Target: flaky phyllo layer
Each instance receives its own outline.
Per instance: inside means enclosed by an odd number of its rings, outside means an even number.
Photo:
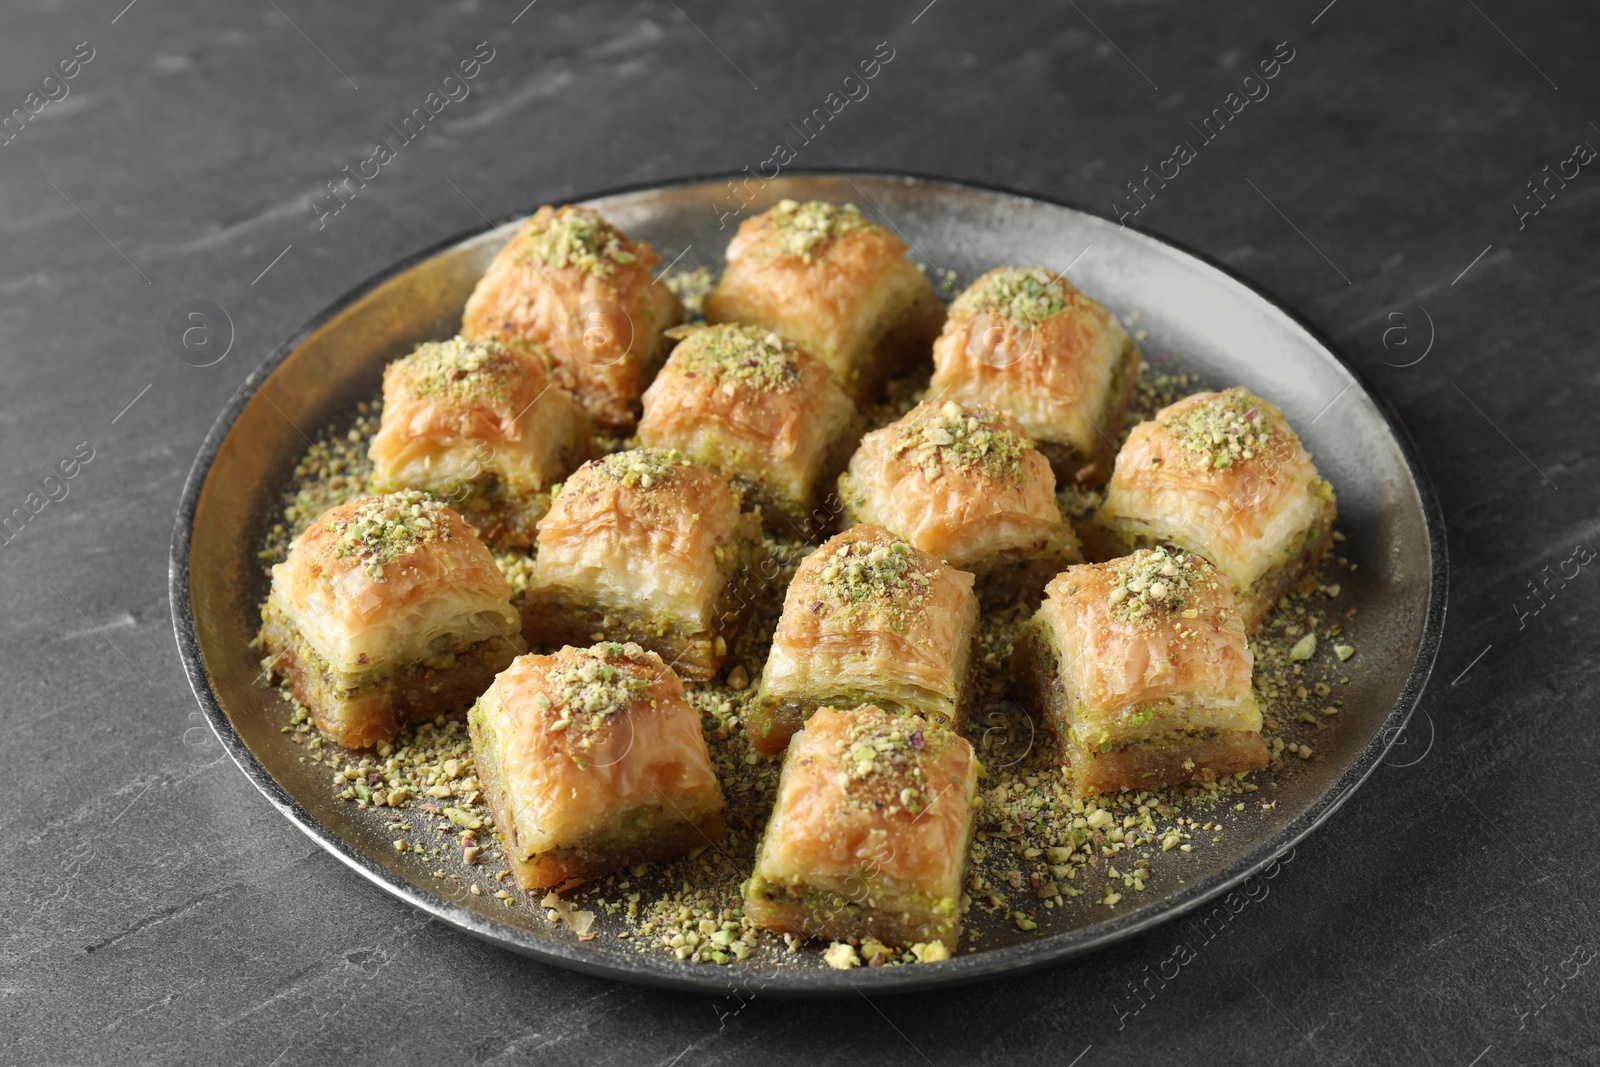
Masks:
[[[341,688],[353,688],[379,680],[394,669],[482,641],[520,632],[520,622],[510,603],[510,589],[488,550],[457,514],[424,494],[410,492],[358,499],[327,513],[297,538],[284,562],[275,566],[267,608],[287,621],[323,662]]]
[[[820,708],[795,738],[786,759],[777,798],[746,893],[746,911],[757,923],[777,930],[832,938],[873,936],[896,943],[938,939],[952,945],[960,927],[961,878],[972,827],[971,799],[976,788],[977,765],[969,744],[958,733],[918,715],[892,714],[870,705],[850,709]]]
[[[1108,564],[1071,566],[1048,585],[1046,600],[1033,620],[1026,651],[1041,712],[1075,759],[1135,749],[1172,755],[1177,769],[1157,769],[1148,773],[1184,776],[1197,765],[1183,766],[1185,746],[1203,746],[1236,735],[1258,738],[1263,720],[1251,685],[1252,657],[1227,579],[1196,554],[1156,549],[1139,551]]]
[[[804,560],[786,592],[783,612],[770,650],[752,723],[752,739],[764,752],[780,750],[795,726],[814,708],[824,703],[871,702],[908,711],[919,710],[943,720],[960,723],[978,614],[972,575],[957,570],[880,527],[862,525],[828,541]]]
[[[759,528],[743,517],[739,493],[721,477],[670,451],[643,449],[611,455],[583,466],[564,486],[541,523],[532,589],[563,593],[570,599],[635,611],[658,619],[676,631],[695,633],[714,629],[719,599],[731,573],[750,553],[751,541],[759,541]]]
[[[574,460],[584,458],[591,430],[590,421],[570,394],[554,382],[550,354],[539,345],[466,340],[459,338],[425,344],[385,369],[382,426],[370,445],[375,484],[384,491],[412,488],[447,494],[492,476],[515,494],[546,490],[566,474]]]
[[[1055,478],[1048,462],[1036,449],[1018,421],[1002,411],[944,401],[922,403],[897,422],[865,436],[839,483],[841,500],[851,520],[883,526],[956,567],[973,572],[1007,551],[1048,556],[1065,562],[1077,554],[1076,539],[1062,517],[1054,494]]]
[[[1060,274],[1042,269],[998,268],[980,277],[954,301],[943,333],[935,347],[932,387],[940,396],[963,403],[987,404],[1008,410],[1035,440],[1057,444],[1085,457],[1100,449],[1102,435],[1115,436],[1125,398],[1117,385],[1140,366],[1137,350],[1114,315],[1101,304],[1080,292]]]
[[[632,644],[603,643],[588,649],[565,648],[551,656],[526,655],[500,674],[468,716],[480,768],[492,785],[494,804],[506,820],[508,847],[516,858],[527,861],[556,849],[579,855],[624,854],[646,844],[664,826],[699,822],[721,812],[721,790],[710,764],[697,713],[686,702],[681,683],[657,655]]]
[[[1204,556],[1229,578],[1236,592],[1243,592],[1275,569],[1293,561],[1304,544],[1326,534],[1334,518],[1334,494],[1277,408],[1243,388],[1195,394],[1158,412],[1155,418],[1136,427],[1119,454],[1106,499],[1090,526],[1126,546],[1167,542]]]
[[[728,267],[704,304],[708,322],[744,322],[770,329],[798,344],[829,366],[844,391],[858,402],[869,400],[889,375],[900,372],[910,360],[923,356],[943,321],[944,312],[927,279],[908,258],[908,246],[892,232],[866,219],[854,206],[784,200],[767,211],[745,220],[727,249]]]
[[[639,426],[640,441],[651,448],[676,448],[698,463],[731,479],[765,507],[780,513],[765,516],[770,527],[789,533],[818,505],[817,490],[823,479],[836,473],[843,454],[860,432],[855,408],[822,361],[770,330],[754,326],[731,324],[680,328],[671,334],[681,340],[643,398],[644,416]]]
[[[631,240],[589,207],[541,207],[496,256],[466,303],[460,331],[468,340],[537,344],[549,353],[554,379],[574,396],[599,426],[608,430],[627,430],[636,420],[639,397],[663,355],[662,333],[682,320],[682,306],[665,284],[657,284],[652,270],[660,260],[648,242]]]

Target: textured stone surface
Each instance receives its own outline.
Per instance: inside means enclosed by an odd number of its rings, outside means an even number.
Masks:
[[[1594,424],[1598,175],[1585,168],[1518,229],[1523,183],[1600,136],[1590,123],[1596,14],[1581,3],[1462,3],[1403,9],[1366,0],[1218,5],[1082,2],[1000,15],[969,0],[862,5],[576,4],[563,0],[380,4],[122,2],[27,0],[0,11],[0,114],[86,39],[95,56],[0,154],[0,514],[26,504],[44,476],[85,441],[94,457],[0,552],[0,716],[9,771],[0,786],[0,1061],[23,1063],[705,1063],[847,1059],[942,1063],[1595,1063],[1600,972],[1571,977],[1575,952],[1600,950],[1591,841],[1600,572],[1585,566],[1534,614],[1527,584],[1600,537]],[[884,40],[895,53],[870,90],[801,151],[800,165],[904,169],[1013,186],[1112,210],[1112,201],[1287,40],[1294,60],[1135,220],[1254,276],[1322,328],[1389,398],[1417,439],[1449,521],[1454,588],[1440,663],[1410,738],[1250,907],[1135,1013],[1128,986],[1162,970],[1179,935],[1172,927],[1055,969],[971,988],[866,1002],[717,1001],[589,979],[514,958],[440,926],[369,888],[304,839],[205,740],[173,646],[165,594],[167,538],[184,474],[214,415],[254,363],[336,295],[404,255],[491,217],[602,187],[754,165]],[[321,230],[307,204],[483,40],[496,50],[469,98],[448,109]],[[164,338],[170,311],[200,297],[226,308],[237,334],[227,358],[201,369],[175,359]]]

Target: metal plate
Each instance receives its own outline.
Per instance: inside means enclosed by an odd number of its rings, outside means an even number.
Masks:
[[[1194,253],[1084,211],[1036,198],[939,180],[871,174],[814,174],[767,182],[737,218],[785,198],[854,202],[904,235],[918,261],[958,272],[963,282],[998,264],[1071,266],[1070,279],[1122,315],[1140,310],[1146,355],[1169,354],[1212,386],[1246,385],[1281,405],[1339,494],[1340,522],[1360,571],[1340,580],[1358,615],[1349,632],[1361,651],[1336,728],[1318,736],[1318,758],[1277,773],[1274,809],[1231,814],[1225,842],[1188,855],[1162,854],[1150,889],[1116,912],[1090,906],[1041,911],[1038,932],[985,935],[982,948],[939,964],[835,972],[810,959],[795,967],[684,965],[661,953],[644,954],[605,935],[584,943],[529,909],[509,909],[438,880],[394,852],[380,819],[330,796],[325,771],[297,761],[304,751],[278,732],[285,716],[279,697],[257,683],[258,661],[250,648],[267,584],[255,555],[310,432],[348,416],[356,403],[377,395],[383,366],[420,342],[454,334],[467,295],[510,230],[485,228],[405,261],[337,301],[263,363],[224,410],[200,451],[185,488],[172,543],[169,581],[176,638],[195,694],[228,753],[269,800],[310,837],[378,887],[474,935],[547,962],[626,980],[713,992],[738,988],[782,995],[889,992],[964,982],[1059,960],[1140,932],[1195,908],[1264,868],[1327,818],[1371,773],[1406,722],[1432,669],[1444,619],[1446,563],[1442,520],[1413,448],[1396,418],[1311,329],[1260,291]],[[725,178],[622,191],[587,200],[629,234],[649,240],[679,271],[703,265],[716,272],[735,219],[718,220],[739,203]]]

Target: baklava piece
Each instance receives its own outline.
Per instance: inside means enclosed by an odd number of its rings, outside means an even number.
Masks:
[[[881,527],[863,524],[833,538],[804,558],[789,586],[756,699],[748,713],[746,731],[754,748],[769,755],[781,752],[815,709],[825,706],[848,707],[869,703],[898,714],[921,713],[933,721],[964,729],[972,649],[979,616],[972,575],[954,568]]]
[[[1041,594],[1044,584],[1069,564],[1081,560],[1074,532],[1058,510],[1053,470],[1014,418],[990,408],[931,401],[920,404],[896,423],[866,435],[838,486],[847,521],[880,525],[957,568],[974,574],[980,599],[989,605]]]
[[[1121,450],[1103,505],[1082,531],[1086,553],[1093,559],[1108,559],[1145,545],[1168,544],[1203,555],[1228,577],[1246,628],[1253,631],[1282,596],[1315,581],[1315,569],[1330,543],[1336,512],[1335,496],[1278,408],[1241,387],[1218,393],[1199,393],[1181,400],[1135,428]]]
[[[735,637],[751,598],[745,594],[764,553],[759,516],[741,509],[741,493],[722,477],[694,464],[675,451],[640,449],[612,454],[584,465],[560,488],[539,528],[536,554],[523,602],[523,632],[532,646],[581,645],[607,637],[632,640],[661,654],[680,674],[699,681],[714,676]]]
[[[731,478],[762,511],[767,526],[775,532],[809,536],[829,526],[834,511],[819,506],[860,434],[860,420],[853,405],[821,361],[764,328],[733,324],[681,329],[682,339],[643,398],[644,414],[637,431],[644,446],[679,449],[695,462]]]
[[[819,709],[795,737],[786,758],[776,801],[745,894],[745,916],[757,925],[784,934],[843,941],[873,938],[891,947],[937,942],[954,951],[961,926],[962,879],[971,832],[978,766],[969,743],[955,731],[919,716],[894,715],[869,705],[850,710]]]
[[[857,404],[874,399],[888,379],[904,373],[918,360],[925,358],[943,322],[944,310],[922,272],[906,257],[907,245],[892,232],[865,219],[854,205],[784,200],[771,209],[744,221],[727,249],[727,269],[703,304],[708,322],[746,322],[776,331],[824,361]]]
[[[508,585],[489,550],[457,513],[424,494],[411,491],[353,500],[322,515],[291,544],[286,560],[274,567],[258,643],[267,655],[264,665],[267,675],[284,681],[324,734],[341,745],[360,749],[390,739],[406,723],[464,710],[516,656],[526,651]]]
[[[502,548],[532,545],[537,521],[548,508],[550,487],[590,456],[591,420],[568,392],[553,383],[548,354],[541,348],[488,341],[457,339],[423,345],[385,369],[381,428],[368,447],[373,466],[372,486],[381,493],[414,488],[448,500],[489,544]]]
[[[935,369],[930,388],[932,395],[963,403],[986,404],[1012,412],[1050,462],[1060,482],[1099,486],[1108,478],[1127,407],[1142,365],[1139,350],[1111,312],[1067,281],[1041,268],[999,268],[980,277],[954,300],[943,332],[934,347]]]
[[[1144,548],[1116,561],[1070,567],[1048,585],[1047,597],[1018,646],[1019,670],[1032,694],[1036,714],[1055,735],[1079,797],[1214,779],[1266,766],[1268,752],[1261,737],[1262,719],[1252,688],[1252,654],[1226,578],[1197,554]]]
[[[600,427],[610,431],[629,430],[637,417],[638,399],[666,353],[665,331],[683,320],[682,306],[664,283],[652,281],[651,268],[660,261],[649,243],[630,240],[591,208],[569,206],[540,208],[497,255],[466,303],[461,333],[469,339],[530,342],[545,346],[553,357],[556,380],[579,400]]]
[[[585,649],[566,647],[553,655],[523,655],[496,678],[468,714],[469,730],[478,774],[516,883],[526,889],[557,887],[572,881],[601,877],[637,863],[664,859],[720,842],[724,834],[722,793],[710,762],[698,712],[687,703],[682,683],[657,655],[634,644],[604,643]]]

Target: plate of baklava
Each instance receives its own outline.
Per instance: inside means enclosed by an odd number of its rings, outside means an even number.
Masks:
[[[223,412],[190,474],[173,540],[171,582],[175,629],[195,694],[228,753],[279,811],[374,886],[464,930],[527,955],[592,973],[737,997],[907,990],[1017,971],[1086,951],[1182,916],[1229,918],[1248,879],[1271,877],[1380,763],[1421,696],[1442,630],[1446,571],[1440,514],[1409,440],[1388,408],[1314,331],[1260,290],[1195,252],[1053,201],[936,179],[854,173],[686,181],[552,203],[420,253],[341,298],[265,361]]]

